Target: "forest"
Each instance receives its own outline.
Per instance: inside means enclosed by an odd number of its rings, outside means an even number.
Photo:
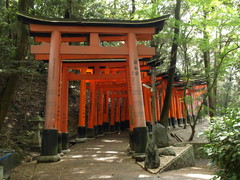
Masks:
[[[29,121],[38,115],[44,118],[45,104],[45,98],[47,71],[47,64],[40,61],[34,61],[32,56],[29,51],[29,46],[33,41],[29,36],[28,27],[17,18],[17,12],[22,12],[38,16],[42,16],[50,18],[91,19],[128,20],[142,20],[155,18],[166,15],[170,15],[162,31],[154,36],[152,41],[148,43],[156,48],[156,58],[158,62],[155,68],[157,74],[168,72],[179,76],[182,81],[186,81],[186,87],[196,80],[206,82],[207,88],[207,92],[205,99],[208,103],[202,103],[202,108],[198,113],[203,113],[218,121],[223,117],[228,117],[229,123],[239,127],[240,85],[240,41],[239,37],[240,29],[240,2],[237,0],[179,0],[175,1],[161,0],[45,0],[0,0],[0,147],[16,149],[24,154],[24,150],[28,145],[28,137],[32,135],[31,127]],[[74,88],[70,95],[71,111],[76,114],[78,107],[74,104],[78,101],[75,97]],[[223,140],[229,137],[228,126],[218,131],[221,132],[226,132],[224,137],[218,137]],[[206,133],[210,140],[213,135],[211,131]],[[180,16],[175,16],[178,9]],[[174,63],[173,54],[177,56]],[[235,157],[239,157],[239,152]],[[76,86],[73,83],[71,87]]]

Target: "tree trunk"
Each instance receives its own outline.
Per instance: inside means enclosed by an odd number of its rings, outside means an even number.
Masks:
[[[223,106],[226,110],[228,107],[228,103],[231,91],[232,86],[233,72],[232,74],[233,70],[233,69],[232,67],[229,75],[228,82],[226,84],[227,87],[225,99],[223,103],[224,106]]]
[[[167,128],[168,126],[168,114],[170,106],[172,91],[172,84],[173,86],[175,72],[177,59],[177,53],[178,45],[177,41],[179,37],[180,21],[180,14],[181,4],[181,0],[176,0],[175,17],[175,22],[174,35],[172,47],[171,54],[171,58],[170,67],[168,71],[168,82],[166,91],[166,95],[164,100],[164,104],[161,116],[161,120],[160,123]]]
[[[9,0],[6,0],[6,9],[10,8],[9,7]]]
[[[131,20],[133,17],[134,12],[135,14],[136,8],[135,0],[132,0],[132,9],[130,17]]]
[[[18,80],[20,76],[20,71],[19,73],[18,69],[21,65],[21,63],[25,58],[27,54],[28,46],[28,33],[29,35],[28,31],[27,26],[23,24],[19,19],[17,23],[18,24],[17,39],[17,45],[13,61],[17,62],[15,67],[16,71],[10,74],[5,80],[4,86],[0,92],[0,132],[3,125],[5,119],[7,115],[8,110],[14,95],[15,89],[16,89]],[[18,5],[18,11],[23,12],[28,12],[30,0],[19,0]]]
[[[156,70],[154,66],[151,71],[152,87],[152,96],[151,101],[152,99],[151,103],[152,121],[153,126],[155,126],[156,120],[156,85],[155,87],[156,79]]]
[[[203,55],[205,70],[205,75],[207,84],[208,92],[208,101],[209,111],[209,115],[210,117],[214,117],[215,113],[215,109],[216,109],[214,93],[214,88],[209,89],[212,83],[211,84],[210,69],[210,52],[208,48],[207,50],[203,50]],[[209,37],[207,32],[206,29],[206,25],[204,24],[203,36],[205,40],[206,41],[208,42],[209,41]],[[208,12],[204,11],[204,18],[207,19],[207,13]]]

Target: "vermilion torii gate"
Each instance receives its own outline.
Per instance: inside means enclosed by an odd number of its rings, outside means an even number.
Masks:
[[[31,53],[35,56],[35,60],[48,60],[48,80],[46,98],[46,104],[45,123],[43,133],[41,156],[38,161],[57,161],[61,159],[58,154],[59,148],[67,151],[67,136],[68,132],[67,127],[67,113],[68,81],[73,80],[81,80],[80,113],[78,135],[80,139],[85,138],[85,131],[94,132],[95,119],[96,113],[94,101],[96,87],[107,81],[118,83],[125,84],[127,94],[121,94],[119,90],[117,95],[112,89],[114,85],[110,88],[112,94],[106,93],[103,86],[99,88],[100,98],[104,97],[104,93],[108,97],[112,96],[112,103],[115,97],[127,97],[128,101],[127,105],[128,109],[130,124],[130,129],[133,133],[135,141],[134,149],[136,153],[144,153],[147,139],[147,132],[142,87],[140,65],[139,59],[146,58],[150,58],[155,55],[155,49],[138,43],[142,41],[148,41],[152,39],[152,35],[159,32],[162,28],[168,16],[159,17],[159,18],[141,21],[123,21],[101,20],[84,20],[60,19],[50,19],[37,17],[19,13],[17,16],[30,26],[30,32],[34,39],[37,45],[31,45]],[[92,98],[91,113],[88,122],[88,127],[85,127],[85,105],[84,101],[86,88],[86,81],[90,82],[90,88]],[[118,47],[106,46],[102,46],[103,42],[111,42],[114,41],[120,42]],[[104,119],[101,119],[99,125],[103,125],[107,121],[104,117],[102,108],[100,115]],[[123,70],[121,71],[108,71],[114,66]],[[75,74],[68,72],[72,70],[79,70],[79,74]],[[92,72],[87,72],[90,66],[94,66]],[[87,59],[90,64],[83,64]],[[104,103],[104,98],[98,102]],[[101,64],[103,58],[106,62]],[[119,66],[118,61],[123,64]],[[96,82],[101,82],[97,86]],[[110,125],[114,125],[111,120]],[[103,65],[104,69],[100,69]],[[120,103],[116,103],[118,107]],[[98,61],[92,61],[93,59]]]

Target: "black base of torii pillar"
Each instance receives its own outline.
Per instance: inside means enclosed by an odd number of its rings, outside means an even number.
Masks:
[[[43,130],[42,138],[42,142],[41,155],[36,158],[37,162],[56,162],[60,160],[61,158],[59,154],[58,153],[58,130],[56,129],[47,129]]]

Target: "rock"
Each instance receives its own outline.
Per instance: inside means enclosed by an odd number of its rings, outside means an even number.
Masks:
[[[153,134],[155,141],[156,146],[159,148],[165,147],[169,146],[169,140],[168,133],[166,128],[160,124],[156,124],[153,129]]]
[[[155,144],[153,140],[149,140],[147,143],[145,155],[145,160],[144,165],[145,169],[154,169],[159,167],[160,165],[160,158],[159,158],[157,146]]]
[[[176,156],[176,154],[174,150],[170,147],[165,147],[167,148],[159,148],[158,150],[159,156],[163,155],[168,156]]]

